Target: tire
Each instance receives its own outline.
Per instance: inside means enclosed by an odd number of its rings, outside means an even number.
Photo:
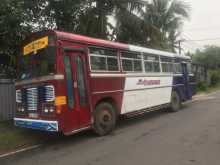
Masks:
[[[169,107],[170,111],[171,112],[178,112],[181,108],[181,99],[179,95],[176,91],[172,91],[171,98],[170,109]]]
[[[111,104],[104,102],[102,103],[100,103],[96,108],[93,114],[94,120],[93,128],[94,132],[100,136],[104,136],[108,134],[114,130],[116,123],[117,116],[114,108]]]

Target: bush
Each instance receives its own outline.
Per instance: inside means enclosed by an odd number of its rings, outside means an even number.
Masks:
[[[207,83],[203,82],[199,82],[198,84],[197,82],[197,88],[196,86],[197,92],[200,91],[205,91],[209,88],[208,87]]]
[[[220,82],[220,71],[215,70],[217,71],[211,71],[210,74],[210,86],[215,86],[219,84]]]

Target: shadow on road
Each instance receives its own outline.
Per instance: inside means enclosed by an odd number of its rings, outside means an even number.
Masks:
[[[118,120],[116,128],[114,132],[107,136],[115,136],[124,132],[125,129],[129,129],[129,127],[133,127],[137,125],[141,124],[147,121],[150,122],[150,121],[173,113],[166,112],[168,111],[163,109],[161,110],[155,111],[146,113],[139,115],[131,117],[127,117],[123,116]],[[48,136],[47,141],[43,143],[49,145],[57,144],[61,144],[65,143],[65,145],[68,145],[70,142],[72,146],[75,143],[80,143],[86,141],[90,139],[99,138],[92,130],[87,130],[73,135],[67,136],[62,135],[64,134],[46,134],[44,135]],[[184,105],[181,111],[185,110],[187,107],[187,105]]]

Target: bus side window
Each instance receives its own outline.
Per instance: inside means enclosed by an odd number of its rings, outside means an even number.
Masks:
[[[182,67],[181,63],[174,63],[173,67],[175,75],[176,74],[182,74]]]
[[[192,70],[192,66],[190,62],[187,62],[187,68],[188,74],[192,74],[193,73]]]
[[[144,58],[145,72],[155,73],[160,72],[160,69],[159,56],[155,55],[148,54],[144,54]]]
[[[64,58],[65,72],[66,76],[67,94],[67,100],[69,108],[72,108],[70,109],[74,108],[74,98],[73,83],[73,77],[71,68],[70,57],[69,57],[65,55]]]
[[[173,62],[172,58],[168,57],[161,57],[161,61],[162,71],[166,73],[173,73]]]
[[[90,50],[90,56],[91,70],[94,71],[111,71],[116,72],[114,71],[119,71],[119,65],[117,53],[117,50],[108,49],[92,47],[88,50]]]
[[[141,72],[143,71],[142,62],[142,58],[140,53],[132,52],[122,52],[121,55],[122,65],[123,71],[128,72]]]

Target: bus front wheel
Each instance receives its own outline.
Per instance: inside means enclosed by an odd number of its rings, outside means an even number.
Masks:
[[[94,120],[93,129],[99,136],[103,136],[108,134],[113,131],[114,127],[115,129],[116,121],[116,115],[114,107],[110,104],[105,102],[101,103],[96,107],[96,108],[94,112]]]
[[[181,108],[181,99],[179,95],[176,91],[172,91],[171,97],[170,110],[172,112],[176,112],[180,110]]]

